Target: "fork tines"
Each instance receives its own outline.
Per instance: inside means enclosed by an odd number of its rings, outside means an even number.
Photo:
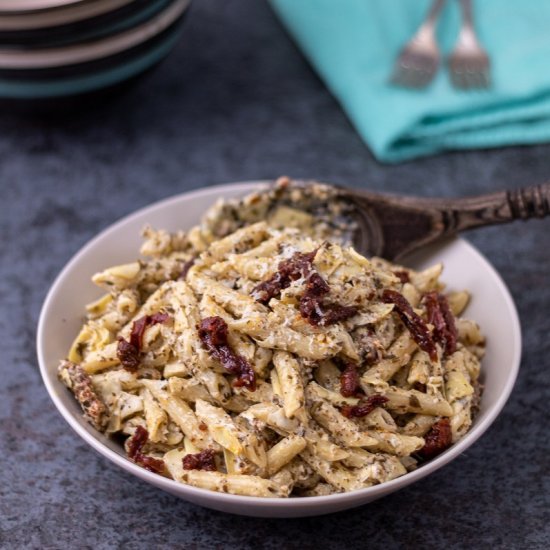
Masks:
[[[439,63],[439,53],[429,48],[425,48],[424,45],[412,42],[405,46],[396,62],[394,72],[391,79],[392,83],[402,86],[414,88],[424,88],[431,82],[437,70]]]
[[[404,47],[397,59],[391,81],[396,84],[414,88],[422,88],[427,86],[432,80],[439,66],[440,54],[435,35],[435,28],[437,20],[446,0],[433,0],[427,16],[414,35]]]
[[[488,88],[491,84],[490,79],[490,63],[488,55],[479,42],[475,29],[472,0],[459,0],[463,19],[456,44],[448,60],[452,84],[456,87],[462,89]]]
[[[459,89],[487,88],[491,86],[490,73],[490,63],[489,58],[485,52],[481,51],[472,52],[466,51],[463,52],[455,50],[449,58],[449,66],[452,85]]]

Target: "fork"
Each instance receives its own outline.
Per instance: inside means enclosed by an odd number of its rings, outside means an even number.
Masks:
[[[402,86],[414,88],[425,88],[432,80],[440,63],[440,52],[435,37],[435,29],[437,20],[446,0],[434,0],[426,18],[409,42],[404,46],[396,62],[391,80],[392,83]]]
[[[463,21],[456,44],[448,60],[452,84],[457,88],[463,89],[484,88],[490,87],[490,61],[486,52],[480,44],[476,34],[473,22],[472,4],[471,0],[459,0],[462,12]]]

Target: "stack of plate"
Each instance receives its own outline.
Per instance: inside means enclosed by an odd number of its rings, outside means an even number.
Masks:
[[[175,44],[180,26],[191,0],[0,0],[0,99],[46,99],[73,96],[115,86],[145,71],[161,60]]]

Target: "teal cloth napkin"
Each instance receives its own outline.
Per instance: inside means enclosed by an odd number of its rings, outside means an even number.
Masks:
[[[431,0],[270,0],[274,9],[334,95],[340,102],[358,131],[380,161],[397,162],[446,150],[493,147],[514,144],[530,144],[550,140],[550,0],[479,0],[474,2],[474,14],[479,37],[491,57],[493,86],[489,91],[457,91],[452,88],[447,71],[441,69],[427,90],[415,91],[395,87],[388,82],[397,54],[426,15]],[[445,56],[454,46],[461,19],[457,1],[448,0],[438,24],[438,39]]]

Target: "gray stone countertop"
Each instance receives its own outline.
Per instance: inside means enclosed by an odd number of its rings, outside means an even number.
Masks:
[[[501,415],[484,436],[457,460],[420,482],[372,504],[330,516],[291,520],[254,519],[229,515],[194,506],[138,481],[92,451],[67,425],[48,398],[39,374],[35,349],[36,326],[41,304],[53,279],[70,257],[98,232],[132,210],[182,191],[224,182],[289,176],[314,178],[390,192],[448,196],[486,192],[543,181],[550,177],[550,145],[446,154],[390,167],[377,164],[333,99],[293,45],[266,4],[257,0],[196,1],[175,52],[155,71],[125,93],[83,113],[49,119],[0,113],[0,332],[3,345],[0,391],[0,548],[480,548],[548,548],[550,544],[548,411],[550,368],[550,270],[549,220],[542,220],[474,231],[467,236],[499,270],[517,303],[523,330],[523,359],[516,387]]]

